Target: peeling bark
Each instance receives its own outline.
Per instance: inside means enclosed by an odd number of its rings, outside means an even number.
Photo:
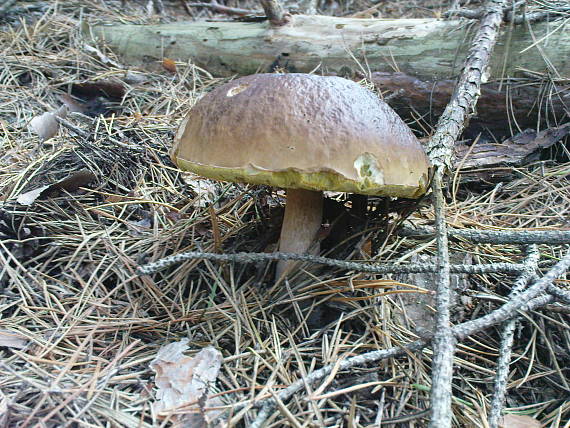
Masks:
[[[446,21],[434,19],[408,19],[392,20],[344,18],[325,16],[292,15],[286,25],[276,26],[267,21],[259,22],[206,21],[182,22],[158,25],[96,25],[85,29],[85,34],[94,36],[120,54],[124,60],[133,64],[159,64],[164,57],[182,61],[190,61],[218,76],[244,75],[267,71],[278,66],[293,72],[309,72],[314,70],[326,74],[336,73],[345,76],[366,70],[385,72],[399,71],[424,81],[456,78],[462,70],[462,60],[467,54],[472,26],[464,21]],[[570,74],[570,57],[560,53],[570,51],[570,22],[561,23],[563,27],[552,33],[552,24],[542,23],[532,25],[533,36],[525,25],[516,26],[510,35],[508,28],[501,30],[495,54],[490,63],[490,77],[501,77],[504,63],[506,66],[504,76],[514,76],[519,68],[541,72],[548,71],[541,50],[562,76]],[[548,38],[539,43],[540,50],[535,46],[522,54],[518,53],[551,32]]]

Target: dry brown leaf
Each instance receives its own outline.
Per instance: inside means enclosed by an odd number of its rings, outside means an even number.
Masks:
[[[502,419],[499,424],[499,428],[539,428],[543,425],[539,421],[529,416],[525,415],[506,414]]]
[[[67,105],[60,106],[60,108],[53,112],[47,112],[33,118],[30,122],[31,129],[39,136],[42,141],[45,141],[57,135],[59,128],[59,123],[57,118],[66,118],[68,111]]]
[[[164,58],[162,62],[162,64],[163,68],[172,73],[176,73],[177,69],[176,64],[174,60],[168,58]]]
[[[94,98],[101,97],[105,98],[111,101],[121,101],[125,96],[127,91],[125,86],[120,80],[99,80],[91,82],[73,83],[71,89],[71,94],[76,97],[84,101],[87,101]]]
[[[64,94],[59,97],[61,101],[67,108],[70,113],[71,113],[75,112],[84,114],[85,112],[85,105],[82,103],[74,99],[74,98],[67,94]]]
[[[83,170],[76,171],[72,173],[65,178],[59,181],[52,185],[52,187],[70,192],[73,192],[95,180],[97,178],[95,174],[89,170],[85,169],[81,169]]]
[[[18,333],[7,330],[1,329],[0,332],[0,346],[19,349],[23,349],[28,343],[28,339],[24,336]],[[1,415],[1,409],[0,412]]]
[[[149,364],[156,374],[155,383],[158,389],[156,395],[157,400],[153,405],[154,411],[161,416],[165,416],[170,412],[176,409],[184,408],[188,413],[174,415],[173,419],[181,426],[192,428],[206,426],[220,415],[220,411],[211,410],[205,411],[204,407],[213,407],[220,403],[211,401],[208,396],[221,368],[222,356],[220,352],[211,346],[203,349],[193,357],[185,356],[184,352],[188,349],[188,338],[181,341],[168,344],[159,350],[155,359]]]
[[[65,178],[55,183],[37,188],[19,195],[16,201],[20,204],[28,206],[32,205],[38,198],[47,192],[59,189],[71,192],[75,191],[80,187],[84,186],[97,178],[90,170],[80,170],[72,173]]]

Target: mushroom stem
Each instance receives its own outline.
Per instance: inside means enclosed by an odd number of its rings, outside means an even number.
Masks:
[[[288,189],[286,207],[281,231],[279,247],[279,252],[318,254],[320,246],[316,240],[317,234],[321,226],[323,209],[323,195],[321,191],[315,191],[299,189]],[[290,261],[278,261],[276,269],[276,280],[278,280],[285,274],[287,274],[295,263]]]

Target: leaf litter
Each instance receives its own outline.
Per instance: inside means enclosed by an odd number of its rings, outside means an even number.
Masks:
[[[156,396],[156,400],[153,404],[153,410],[160,416],[183,408],[184,412],[174,414],[173,418],[176,423],[189,427],[204,426],[216,420],[222,414],[221,410],[205,410],[221,404],[221,399],[208,397],[212,388],[218,376],[223,358],[221,352],[210,346],[204,348],[193,357],[189,357],[184,354],[188,347],[189,338],[166,345],[160,349],[150,366],[156,374],[155,383],[158,389]]]
[[[419,331],[400,294],[410,297],[409,290],[389,277],[304,266],[288,284],[273,285],[271,266],[188,261],[151,277],[137,277],[134,270],[139,264],[186,251],[263,252],[273,247],[278,237],[283,199],[277,191],[261,187],[195,181],[173,167],[167,154],[177,125],[196,99],[222,82],[191,62],[176,62],[176,72],[128,68],[101,44],[87,48],[79,35],[81,21],[151,23],[158,19],[137,2],[81,2],[72,0],[37,9],[1,25],[2,67],[0,74],[0,139],[3,151],[0,160],[0,327],[17,346],[0,346],[0,423],[9,426],[66,426],[70,421],[87,426],[150,427],[180,423],[178,415],[191,415],[185,406],[163,416],[152,404],[160,401],[154,371],[149,367],[167,343],[179,343],[178,364],[194,361],[183,353],[212,346],[223,355],[217,377],[208,386],[207,397],[221,397],[213,408],[243,405],[245,410],[227,414],[227,426],[248,426],[255,411],[251,407],[325,364],[336,364],[345,357],[413,341]],[[355,426],[373,424],[381,411],[383,421],[428,408],[431,353],[426,351],[343,372],[312,387],[327,399],[306,401],[303,396],[283,404],[269,425],[302,424],[309,419],[319,426],[334,426],[340,419]],[[510,180],[459,187],[449,195],[448,223],[453,227],[540,229],[567,228],[570,193],[568,163],[544,160],[512,167]],[[516,336],[506,404],[509,412],[523,412],[544,425],[560,428],[569,422],[568,375],[570,340],[567,307],[555,305],[526,315]],[[394,224],[405,201],[386,211],[386,202],[372,199],[363,218],[347,210],[343,194],[327,199],[331,232],[323,243],[324,255],[341,259],[400,263],[416,255],[434,256],[434,243],[386,235],[386,222]],[[461,343],[456,358],[454,389],[454,426],[483,426],[493,388],[492,381],[499,344],[498,330],[490,329]],[[482,316],[509,294],[510,277],[502,273],[471,276],[461,285],[462,305],[453,320]],[[60,126],[47,145],[26,131],[31,119],[58,106],[82,110],[91,102],[98,105],[87,120],[68,114],[69,127]],[[521,261],[519,248],[454,242],[451,249],[461,259],[470,256],[474,263]],[[83,171],[93,174],[95,180],[47,195],[37,190]],[[428,205],[421,205],[406,221],[416,226],[432,224],[434,215]],[[81,85],[105,81],[118,82],[124,90],[120,97]],[[543,259],[557,260],[565,249],[561,246],[540,246]],[[171,16],[186,18],[183,5],[163,1]],[[29,205],[18,204],[17,197],[35,190],[38,194]],[[390,293],[378,293],[378,280],[390,282]],[[402,16],[403,2],[384,12]],[[200,424],[210,407],[199,407]],[[209,17],[209,11],[200,8],[195,17]],[[187,383],[179,386],[181,391],[195,379],[186,372]],[[421,282],[409,278],[405,281],[419,288]]]

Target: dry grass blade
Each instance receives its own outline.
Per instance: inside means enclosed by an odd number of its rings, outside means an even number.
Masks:
[[[183,2],[164,0],[160,17],[140,2],[75,1],[12,4],[0,25],[0,426],[93,427],[156,427],[173,422],[159,420],[150,405],[156,399],[155,378],[150,364],[164,344],[188,338],[190,357],[210,344],[223,353],[222,367],[213,388],[228,412],[228,426],[250,426],[261,411],[255,404],[279,397],[278,409],[270,411],[272,427],[287,424],[334,426],[339,420],[370,427],[378,420],[403,424],[422,424],[429,401],[431,350],[395,351],[420,340],[400,292],[424,292],[412,281],[402,286],[389,272],[360,272],[341,266],[302,264],[297,277],[275,287],[267,259],[248,263],[199,259],[173,265],[151,276],[137,276],[137,266],[183,252],[212,253],[217,256],[239,253],[271,253],[278,233],[283,195],[270,189],[209,182],[205,186],[175,169],[167,156],[174,130],[186,111],[201,95],[222,82],[189,61],[164,70],[160,57],[153,72],[128,68],[102,45],[86,46],[78,35],[81,21],[149,23],[162,19],[187,19]],[[453,228],[540,230],[566,228],[570,197],[567,163],[542,162],[514,170],[515,179],[492,187],[460,187],[447,205],[446,222]],[[545,425],[564,427],[570,419],[567,390],[570,340],[567,304],[555,304],[560,311],[536,309],[527,313],[516,331],[506,392],[508,413],[527,413]],[[387,234],[404,217],[409,227],[433,226],[434,211],[423,204],[411,209],[408,202],[398,201],[388,211],[385,201],[372,200],[364,217],[353,217],[348,201],[329,199],[331,223],[340,225],[323,245],[325,258],[376,266],[406,265],[414,255],[434,256],[436,246],[431,238]],[[461,238],[450,242],[451,264],[473,272],[462,284],[450,308],[454,326],[487,315],[504,303],[525,259],[516,245],[472,242]],[[485,426],[493,389],[492,380],[499,348],[500,333],[487,327],[464,339],[456,354],[452,404],[455,426]],[[355,12],[373,7],[384,16],[430,16],[442,6],[433,2],[423,10],[405,2],[359,3],[322,3],[318,6],[331,13]],[[69,113],[56,135],[43,142],[28,127],[33,117],[58,109],[65,94],[81,105],[85,114]],[[564,256],[564,244],[540,245],[539,275]],[[367,353],[398,356],[349,367],[345,362]],[[17,196],[48,185],[29,205],[19,204]],[[95,179],[56,186],[85,170]],[[560,297],[569,294],[566,278],[554,282]],[[84,91],[105,86],[107,92],[89,98]],[[477,263],[517,269],[476,270]],[[258,3],[246,0],[235,5],[254,11]],[[330,371],[310,385],[308,380],[325,367]],[[209,9],[192,10],[198,18],[212,17]],[[110,89],[123,88],[120,97],[111,96]],[[423,271],[433,271],[433,266],[421,265]]]

